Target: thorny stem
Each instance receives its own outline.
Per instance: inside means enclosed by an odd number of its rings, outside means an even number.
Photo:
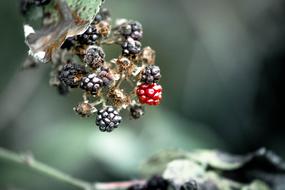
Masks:
[[[117,182],[103,183],[93,183],[82,180],[71,176],[58,170],[43,163],[34,159],[30,154],[19,154],[5,149],[0,147],[0,159],[24,165],[32,169],[49,177],[62,182],[84,190],[122,190],[127,188],[135,184],[140,183],[144,183],[146,182],[142,180],[136,181]]]

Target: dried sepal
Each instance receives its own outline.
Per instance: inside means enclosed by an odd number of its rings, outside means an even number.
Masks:
[[[155,64],[156,53],[155,52],[152,48],[148,47],[145,47],[142,51],[139,57],[142,62],[148,64]]]
[[[92,115],[92,114],[96,112],[96,108],[91,104],[86,102],[81,102],[83,103],[79,103],[78,105],[73,108],[75,112],[79,115],[83,117],[88,117]]]
[[[119,89],[115,87],[113,88],[109,91],[107,97],[108,95],[108,100],[111,104],[120,109],[120,108],[124,108],[124,109],[128,107],[130,105],[131,101],[130,97],[129,97],[124,93],[122,89]]]

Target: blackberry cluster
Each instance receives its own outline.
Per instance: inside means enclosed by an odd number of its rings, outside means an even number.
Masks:
[[[92,46],[88,48],[85,54],[83,61],[91,67],[91,68],[96,69],[103,66],[104,62],[105,54],[102,48],[98,46]]]
[[[141,78],[141,82],[149,84],[155,83],[159,82],[160,78],[161,78],[160,69],[158,66],[152,65],[147,66],[144,70],[143,70]]]
[[[137,119],[141,118],[144,114],[144,108],[142,104],[155,105],[159,105],[162,94],[162,87],[157,84],[161,77],[159,67],[155,66],[155,52],[150,47],[142,48],[141,40],[143,35],[143,29],[141,24],[136,21],[126,21],[125,19],[115,22],[117,26],[111,27],[111,20],[109,11],[102,7],[87,30],[82,34],[76,35],[65,40],[62,46],[53,53],[51,62],[52,68],[50,84],[57,87],[60,94],[65,95],[69,92],[81,88],[83,100],[74,107],[74,111],[80,116],[85,118],[97,114],[96,123],[100,131],[107,132],[111,132],[121,124],[122,118],[119,113],[123,110],[127,110],[132,118]],[[106,60],[106,55],[103,48],[106,45],[120,45],[122,49],[122,53],[116,57],[110,60]],[[46,4],[48,0],[37,0],[38,4]]]
[[[96,125],[99,126],[100,131],[105,132],[111,132],[113,129],[118,127],[121,122],[122,118],[116,110],[112,107],[106,107],[108,108],[101,109],[98,113],[96,120]]]
[[[87,73],[85,67],[81,65],[73,63],[67,63],[69,64],[65,64],[60,72],[59,71],[59,76],[58,76],[60,81],[67,86],[74,88],[78,87],[81,81],[82,76],[86,74]]]
[[[97,77],[95,73],[93,73],[88,75],[82,79],[80,84],[80,88],[88,92],[92,95],[97,95],[103,84],[102,78],[101,80],[99,77]]]

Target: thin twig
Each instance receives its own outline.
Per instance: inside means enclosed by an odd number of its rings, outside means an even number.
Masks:
[[[5,160],[10,161],[17,163],[22,164],[36,171],[46,175],[57,180],[74,186],[85,190],[91,190],[93,186],[89,183],[79,179],[75,178],[60,171],[49,166],[34,159],[31,155],[25,154],[18,154],[0,147],[0,158]]]
[[[88,182],[71,176],[56,169],[36,160],[29,154],[19,154],[6,149],[0,147],[0,159],[24,165],[34,170],[58,181],[66,183],[78,188],[85,190],[123,190],[135,184],[142,184],[146,182],[143,180],[137,180],[121,182],[116,182],[102,183],[98,182],[94,183]]]

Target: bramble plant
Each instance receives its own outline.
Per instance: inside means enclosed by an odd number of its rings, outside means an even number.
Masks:
[[[35,40],[31,40],[37,33],[29,26],[25,24],[25,34],[27,43],[30,48],[30,54],[37,63],[47,62],[51,64],[50,85],[57,87],[60,94],[65,95],[73,89],[80,88],[82,91],[82,100],[73,110],[83,117],[89,117],[97,113],[96,124],[99,127],[100,131],[109,132],[118,127],[122,120],[120,113],[123,110],[128,110],[132,118],[137,119],[141,117],[144,113],[143,104],[152,105],[154,106],[159,105],[162,97],[162,87],[158,84],[161,77],[160,68],[155,65],[155,51],[149,47],[142,48],[141,41],[143,37],[143,26],[137,21],[122,19],[116,20],[114,26],[112,26],[110,14],[106,8],[101,8],[98,13],[93,16],[90,23],[84,29],[80,29],[79,32],[72,32],[72,36],[67,34],[70,29],[66,29],[65,24],[58,28],[66,30],[65,34],[61,31],[48,33]],[[22,13],[25,15],[30,8],[34,5],[43,9],[43,16],[41,22],[44,28],[50,28],[56,21],[55,17],[51,16],[53,12],[50,8],[53,4],[59,7],[59,14],[68,19],[68,12],[72,11],[73,4],[68,7],[64,8],[64,1],[44,1],[22,1]],[[122,50],[119,56],[108,61],[105,58],[104,45],[117,45],[121,46]],[[43,41],[48,39],[48,35],[58,37],[58,41],[52,43],[47,48]],[[75,25],[78,31],[78,23],[69,21],[71,26]],[[83,13],[76,15],[80,17]],[[44,46],[39,49],[38,46]]]
[[[118,19],[113,24],[109,11],[101,6],[104,0],[21,0],[21,12],[25,19],[24,29],[26,42],[29,48],[29,56],[22,67],[27,68],[34,67],[47,62],[51,67],[50,78],[50,85],[56,87],[61,95],[65,95],[77,89],[82,91],[82,100],[74,107],[74,111],[80,116],[84,118],[96,115],[95,122],[101,132],[110,132],[119,126],[122,121],[120,113],[124,110],[128,110],[131,117],[137,119],[144,115],[144,105],[158,106],[162,97],[162,87],[159,83],[161,78],[160,68],[155,65],[155,51],[149,47],[143,48],[141,42],[143,35],[143,26],[136,20]],[[0,147],[0,159],[23,165],[37,172],[59,181],[84,190],[279,190],[284,189],[285,169],[285,163],[278,155],[264,148],[243,156],[230,154],[215,150],[198,150],[194,151],[172,150],[166,150],[152,156],[141,164],[141,172],[145,179],[119,182],[90,182],[72,176],[39,161],[29,153],[16,153]],[[111,46],[120,45],[121,53],[116,57],[106,61],[106,45]],[[116,158],[115,164],[119,164],[120,159]],[[122,149],[118,149],[121,155]]]

